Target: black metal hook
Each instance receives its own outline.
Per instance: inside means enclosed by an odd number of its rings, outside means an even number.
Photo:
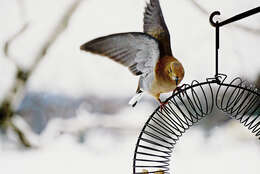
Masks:
[[[215,67],[216,65],[215,72],[215,79],[219,85],[219,83],[220,83],[218,67],[218,59],[219,41],[219,33],[220,33],[219,29],[220,27],[228,24],[242,19],[250,16],[260,12],[260,6],[255,8],[239,14],[234,16],[230,18],[225,20],[225,21],[220,22],[217,20],[216,22],[212,19],[216,16],[222,14],[218,11],[215,11],[210,15],[209,20],[210,24],[214,27],[216,28],[216,38],[215,43],[216,41],[215,56]]]
[[[173,149],[180,138],[190,127],[205,117],[211,114],[215,105],[220,110],[237,120],[250,130],[254,135],[260,139],[260,115],[259,111],[260,105],[260,92],[253,86],[239,78],[236,78],[229,83],[225,82],[227,76],[218,72],[218,60],[219,38],[219,28],[224,25],[236,21],[254,14],[260,12],[260,7],[256,8],[240,14],[221,22],[217,21],[213,21],[214,16],[220,15],[220,11],[216,11],[211,14],[209,20],[212,26],[216,28],[216,73],[214,78],[208,78],[206,82],[199,83],[196,79],[189,85],[184,85],[180,91],[176,91],[171,97],[166,100],[168,102],[162,111],[158,107],[149,118],[139,135],[135,150],[133,169],[133,174],[143,174],[144,168],[147,173],[156,173],[160,171],[169,174],[169,164]],[[217,84],[218,86],[214,92],[212,85]]]
[[[209,20],[211,25],[214,27],[218,26],[218,21],[216,22],[215,23],[213,19],[216,15],[220,15],[222,14],[218,11],[214,11],[210,16]]]
[[[234,22],[250,16],[260,12],[260,6],[258,7],[257,7],[253,9],[247,11],[239,14],[227,19],[224,21],[217,23],[219,21],[214,22],[213,18],[217,15],[221,15],[222,14],[218,11],[215,11],[211,14],[209,19],[210,23],[213,27],[217,27],[218,26],[220,27]]]

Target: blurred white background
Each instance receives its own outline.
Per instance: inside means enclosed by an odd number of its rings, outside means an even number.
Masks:
[[[135,92],[138,79],[129,72],[127,68],[121,66],[106,58],[80,51],[79,46],[85,42],[97,37],[119,32],[142,31],[142,25],[145,0],[61,0],[57,1],[47,0],[0,0],[0,7],[0,85],[0,98],[2,102],[14,84],[17,67],[29,71],[39,57],[40,61],[25,86],[24,94],[16,108],[18,113],[12,120],[22,131],[35,148],[24,150],[19,143],[15,134],[10,130],[2,133],[0,147],[0,163],[1,173],[16,174],[36,174],[56,173],[69,174],[74,173],[81,174],[96,174],[103,173],[124,174],[132,172],[132,160],[136,141],[142,127],[149,116],[158,105],[151,97],[147,96],[134,108],[127,105],[128,101]],[[229,173],[244,174],[259,174],[260,150],[259,141],[237,122],[224,122],[210,117],[207,122],[202,123],[188,131],[176,146],[171,167],[172,171],[178,174],[190,173],[209,174]],[[226,19],[232,16],[260,5],[260,1],[228,0],[209,1],[205,0],[161,0],[161,5],[171,36],[173,54],[183,63],[185,70],[185,77],[182,83],[189,83],[193,80],[205,81],[206,77],[214,77],[215,68],[214,59],[215,37],[214,28],[210,26],[208,19],[211,12],[218,10],[222,13],[220,19]],[[254,16],[230,25],[221,28],[220,39],[220,72],[226,73],[230,78],[239,76],[253,82],[257,79],[260,72],[259,46],[260,40],[260,14]],[[211,124],[212,128],[206,128],[204,124]],[[6,42],[9,42],[7,55],[6,53]],[[20,32],[24,26],[24,31]]]

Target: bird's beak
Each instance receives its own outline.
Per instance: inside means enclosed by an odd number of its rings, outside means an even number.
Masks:
[[[179,78],[177,76],[175,80],[176,80],[176,85],[178,85]]]

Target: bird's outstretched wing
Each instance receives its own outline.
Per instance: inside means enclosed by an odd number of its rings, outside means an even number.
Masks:
[[[122,33],[114,34],[98,38],[90,41],[82,45],[80,48],[82,50],[101,55],[106,56],[119,63],[123,65],[128,67],[131,72],[135,75],[140,75],[146,73],[152,72],[159,58],[160,54],[158,41],[147,34],[143,33],[135,32],[128,33]]]
[[[161,54],[170,56],[172,55],[170,41],[170,35],[167,27],[165,23],[163,15],[161,9],[160,5],[159,0],[150,0],[150,3],[147,3],[144,14],[144,24],[143,26],[144,32],[152,36],[158,40],[160,44]]]

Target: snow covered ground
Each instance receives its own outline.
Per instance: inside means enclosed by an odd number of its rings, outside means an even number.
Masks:
[[[76,174],[86,173],[91,174],[108,173],[119,174],[132,173],[132,161],[135,145],[139,132],[146,120],[155,108],[156,104],[148,95],[135,109],[127,106],[127,102],[136,90],[137,79],[125,68],[105,58],[79,51],[79,46],[83,43],[96,37],[119,32],[142,31],[143,10],[145,5],[145,0],[84,0],[73,14],[66,30],[59,35],[30,79],[26,89],[26,96],[19,108],[27,123],[20,118],[16,118],[17,125],[23,129],[28,137],[38,147],[31,150],[20,150],[15,145],[15,137],[10,133],[10,140],[2,139],[0,145],[0,163],[1,173],[15,174],[48,173]],[[218,173],[255,174],[259,173],[260,152],[259,143],[247,130],[237,123],[231,123],[226,125],[215,127],[209,137],[205,137],[205,130],[198,126],[188,131],[176,146],[171,167],[174,172],[181,174],[187,173],[212,174]],[[4,48],[4,42],[14,35],[27,22],[29,27],[10,46],[10,59],[0,50],[0,101],[12,84],[16,70],[13,61],[18,63],[22,68],[29,68],[43,45],[50,36],[67,9],[73,4],[74,0],[62,0],[58,1],[46,0],[1,0],[0,5],[0,47]],[[174,55],[183,63],[186,73],[183,83],[189,83],[195,79],[202,81],[214,75],[214,42],[214,30],[208,22],[208,15],[202,11],[190,0],[160,0],[167,25],[170,30]],[[226,73],[229,77],[240,76],[252,81],[256,79],[260,69],[259,49],[260,35],[260,15],[256,15],[245,20],[221,28],[220,43],[220,72]],[[199,0],[195,1],[208,11],[221,10],[223,20],[236,14],[260,5],[260,1],[226,0],[213,1]]]

